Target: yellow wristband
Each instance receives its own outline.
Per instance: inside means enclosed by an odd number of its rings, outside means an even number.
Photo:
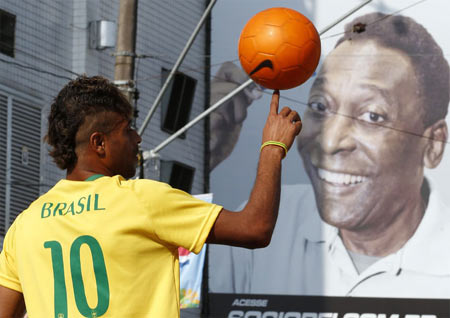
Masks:
[[[261,145],[260,150],[261,151],[265,146],[272,145],[278,146],[283,148],[285,152],[285,154],[283,158],[287,155],[288,150],[286,145],[284,143],[276,141],[266,141]]]

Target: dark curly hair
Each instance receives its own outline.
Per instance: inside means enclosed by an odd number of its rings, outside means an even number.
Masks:
[[[345,41],[358,41],[373,40],[377,43],[387,48],[397,49],[405,54],[409,57],[418,80],[420,89],[419,96],[422,96],[423,105],[425,109],[424,123],[426,127],[445,117],[447,113],[450,95],[449,65],[443,54],[442,50],[431,35],[427,31],[424,27],[416,22],[411,18],[400,15],[388,15],[378,12],[364,15],[355,19],[345,26],[345,35],[337,41],[336,47]]]
[[[105,132],[117,123],[110,121],[110,116],[105,116],[106,113],[117,113],[125,118],[130,119],[132,115],[132,106],[118,88],[105,78],[100,76],[87,77],[83,75],[69,82],[59,93],[52,104],[48,120],[48,130],[45,140],[52,148],[49,153],[59,168],[70,171],[74,168],[77,161],[76,149],[77,143],[77,133],[79,129],[85,122],[88,116],[94,118],[95,123],[93,129]]]

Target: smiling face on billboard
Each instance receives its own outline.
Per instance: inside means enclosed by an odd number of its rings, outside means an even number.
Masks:
[[[420,97],[418,83],[409,58],[403,53],[397,50],[381,46],[372,40],[367,41],[345,41],[328,56],[311,89],[308,109],[303,116],[304,128],[299,138],[298,146],[307,172],[314,188],[317,203],[322,219],[330,224],[349,231],[381,234],[387,226],[400,218],[419,217],[423,210],[420,192],[423,179],[424,157],[427,142],[425,138],[417,137],[423,135],[425,130],[423,119],[424,110],[423,101]]]

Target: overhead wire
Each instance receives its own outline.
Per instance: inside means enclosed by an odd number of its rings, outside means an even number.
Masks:
[[[29,65],[10,60],[6,60],[0,57],[0,62],[12,65],[44,74],[71,81],[72,77],[70,77]],[[143,58],[152,58],[171,65],[174,62],[157,55],[138,55],[136,75],[136,83],[161,78],[160,74],[143,78],[138,78],[139,68],[139,60]],[[45,63],[72,75],[80,76],[79,74],[60,65],[54,63],[48,60],[25,51],[15,48],[16,51],[37,59]],[[370,125],[378,126],[387,129],[393,130],[402,133],[426,139],[435,140],[435,138],[393,127],[384,125],[380,123],[370,123]],[[368,24],[367,26],[372,25],[422,3],[428,0],[420,0],[404,8],[398,10]],[[33,184],[19,181],[9,183],[13,186],[52,186],[44,183]],[[281,96],[281,98],[297,104],[303,107],[308,107],[308,103],[291,97]],[[346,117],[352,120],[363,121],[357,117],[333,111],[329,111],[334,115]],[[198,67],[190,66],[192,67],[181,66],[182,70],[186,71],[202,73],[203,71]],[[347,32],[342,32],[327,36],[321,37],[321,40],[328,40],[345,34]],[[237,58],[233,60],[211,64],[212,68],[228,62],[236,62],[240,59]],[[436,140],[446,144],[450,144],[450,141]],[[271,95],[268,91],[262,90],[263,94]],[[210,76],[216,79],[222,79],[215,75]],[[241,83],[235,83],[238,85]]]
[[[419,0],[412,4],[390,13],[383,17],[368,24],[371,25],[379,22],[385,19],[400,13],[415,6],[429,0]],[[159,57],[163,55],[159,54],[142,54],[137,56],[137,58],[152,58],[156,60],[159,60],[165,63],[173,64],[173,61],[169,61]],[[321,40],[326,40],[335,37],[344,35],[346,31],[338,33],[328,36],[321,36]],[[211,68],[217,66],[227,62],[234,62],[240,60],[238,58],[219,63],[213,64],[212,63]],[[148,77],[136,80],[143,81],[161,77],[161,75],[157,75]],[[183,69],[191,71],[199,71],[198,67],[186,67]],[[201,56],[206,56],[205,54]]]
[[[0,57],[0,62],[17,66],[21,68],[22,68],[38,72],[44,74],[50,75],[59,78],[69,80],[73,79],[72,78],[42,69],[29,65],[22,64],[18,62],[12,61],[8,61],[1,58]]]
[[[383,128],[393,130],[402,133],[412,135],[414,136],[423,138],[437,141],[442,142],[446,144],[450,144],[450,141],[438,140],[434,138],[422,135],[422,134],[417,133],[408,131],[394,127],[391,126],[387,126],[380,123],[369,123],[369,125],[382,127]],[[362,122],[367,123],[367,122],[357,117],[335,111],[329,110],[330,113],[334,115],[345,117],[350,119]],[[288,97],[286,97],[280,96],[280,99],[285,99],[290,101],[301,105],[305,107],[309,107],[309,103],[301,101]],[[263,92],[264,94],[271,95],[271,93],[264,91]]]
[[[20,52],[20,53],[31,57],[34,59],[40,60],[40,61],[52,66],[63,71],[71,74],[77,76],[81,75],[80,74],[75,72],[70,69],[64,67],[49,60],[45,59],[38,55],[32,54],[26,51],[16,47],[15,50],[16,52]]]
[[[48,60],[36,55],[34,55],[26,51],[16,48],[15,47],[15,51],[16,51],[29,56],[33,58],[38,59],[43,62],[54,67],[62,70],[78,77],[80,74],[75,72],[60,65],[54,63]],[[67,79],[73,79],[68,77],[52,72],[45,70],[40,69],[30,65],[26,65],[11,61],[0,59],[1,62],[12,64],[16,65],[20,67],[25,68],[50,75],[60,78]],[[391,13],[384,17],[369,24],[369,25],[380,22],[380,21],[389,17],[395,15],[419,4],[429,0],[419,0],[419,1]],[[162,55],[148,54],[139,54],[136,58],[152,58],[168,64],[173,64],[173,61],[166,60],[160,57]],[[161,78],[161,74],[156,75],[143,78],[136,78],[136,81],[143,81]],[[341,32],[326,37],[322,36],[320,40],[327,40],[327,39],[345,34],[345,32]],[[199,67],[183,67],[184,70],[191,71],[195,71],[200,72]],[[226,62],[219,62],[221,63],[212,64],[211,67],[218,66]],[[230,61],[233,62],[238,61],[238,58]]]
[[[393,12],[388,14],[385,16],[379,19],[367,24],[367,26],[374,25],[372,24],[378,23],[383,20],[389,18],[398,14],[417,5],[427,1],[429,0],[419,0],[419,1]],[[346,30],[342,32],[336,33],[332,35],[321,37],[321,40],[325,40],[346,34]]]
[[[20,49],[16,47],[15,51],[29,56],[61,70],[76,76],[79,76],[80,74],[73,71],[60,65],[54,63],[37,55],[32,54],[26,51]],[[71,79],[71,78],[62,76],[62,75],[51,72],[44,70],[28,65],[20,64],[16,62],[8,61],[1,59],[0,61],[3,62],[17,65],[17,66],[40,72],[57,77],[65,79]],[[384,17],[369,24],[368,25],[380,22],[382,20],[402,12],[424,2],[429,0],[419,0],[419,1],[393,12]],[[156,59],[169,64],[173,63],[173,61],[169,61],[162,58],[158,55],[150,54],[141,54],[136,56],[139,58],[151,58]],[[341,32],[328,36],[322,36],[320,40],[324,40],[345,34],[345,32]],[[140,79],[138,78],[135,80],[139,81],[143,81],[162,77],[160,74],[158,75],[152,76]],[[198,67],[189,67],[184,69],[193,71],[194,70],[199,71]],[[210,66],[213,67],[226,62],[213,64]],[[231,62],[237,61],[239,59],[235,59]],[[205,54],[200,56],[206,56]]]
[[[63,79],[70,80],[73,78],[59,74],[29,65],[18,63],[20,62],[10,61],[0,58],[0,62],[1,62],[17,66],[23,68],[49,75]],[[78,76],[81,75],[60,65],[54,63],[48,60],[25,51],[15,48],[16,51],[41,61],[72,75]],[[391,13],[379,19],[368,24],[367,26],[372,25],[392,16],[396,15],[404,11],[427,1],[429,0],[419,0],[405,7]],[[173,62],[163,58],[159,55],[151,54],[141,54],[136,56],[138,59],[137,66],[139,66],[139,59],[146,58],[151,58],[169,64],[173,64]],[[162,78],[160,73],[159,75],[150,76],[143,78],[136,76],[135,83]],[[197,72],[201,73],[204,71],[198,67],[190,66],[192,67],[181,66],[181,69],[185,71]],[[326,40],[344,35],[347,31],[342,32],[327,36],[322,36],[320,40]],[[378,125],[385,128],[399,131],[408,134],[417,135],[417,134],[387,126],[382,125],[378,123],[372,123],[372,125]],[[307,107],[308,103],[287,97],[281,97],[288,100]],[[349,117],[355,120],[359,120],[358,118],[336,112],[335,113],[336,115]],[[231,61],[226,61],[213,64],[209,67],[215,67]],[[217,75],[212,75],[213,78],[220,79]],[[236,58],[230,62],[235,62],[240,60]],[[420,135],[420,137],[428,138],[427,137]],[[136,70],[136,74],[138,74],[138,70]],[[267,93],[264,90],[263,93]]]

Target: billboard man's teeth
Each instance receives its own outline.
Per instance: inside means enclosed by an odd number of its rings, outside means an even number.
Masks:
[[[365,181],[365,177],[357,175],[355,175],[340,173],[333,172],[318,168],[318,172],[319,178],[323,180],[331,183],[340,184],[345,184],[347,185],[360,183]]]

